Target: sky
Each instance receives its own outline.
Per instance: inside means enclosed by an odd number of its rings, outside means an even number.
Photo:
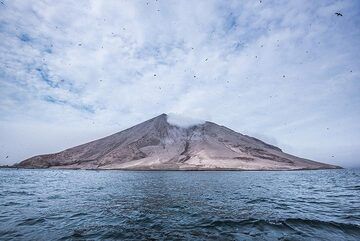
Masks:
[[[212,121],[282,148],[285,152],[318,161],[349,167],[360,167],[360,2],[356,0],[339,1],[335,0],[245,1],[201,0],[197,1],[173,0],[136,1],[132,0],[61,1],[29,0],[0,0],[0,165],[15,163],[35,155],[55,152],[117,132],[163,113],[173,113],[195,119]]]

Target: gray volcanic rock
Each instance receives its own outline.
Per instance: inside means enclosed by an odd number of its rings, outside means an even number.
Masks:
[[[236,132],[211,122],[207,122],[186,128],[176,126],[168,123],[166,113],[125,130],[101,139],[68,149],[58,153],[36,156],[25,160],[14,166],[28,168],[53,168],[108,169],[155,170],[288,170],[311,169],[332,169],[340,167],[307,160],[287,154],[277,147],[265,143],[257,139]]]

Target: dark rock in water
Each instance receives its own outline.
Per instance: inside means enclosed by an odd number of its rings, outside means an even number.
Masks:
[[[112,169],[149,170],[289,170],[312,169],[334,169],[339,167],[304,159],[285,153],[279,148],[268,144],[255,138],[238,133],[223,126],[210,122],[206,122],[188,127],[180,127],[167,122],[168,116],[163,114],[125,130],[101,139],[68,149],[58,153],[36,156],[25,160],[15,165],[16,167],[33,168]]]

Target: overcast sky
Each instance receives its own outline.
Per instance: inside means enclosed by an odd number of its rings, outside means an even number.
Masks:
[[[289,0],[279,1],[225,1],[221,0],[187,1],[183,0],[125,1],[82,1],[0,0],[0,164],[11,164],[37,154],[56,152],[116,132],[163,113],[175,113],[199,119],[212,121],[242,133],[251,135],[278,146],[286,152],[319,161],[350,167],[360,165],[360,2],[356,0],[338,1]]]

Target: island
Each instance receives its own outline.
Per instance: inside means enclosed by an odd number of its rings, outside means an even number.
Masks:
[[[247,135],[238,133],[226,127],[208,121],[184,127],[169,123],[167,114],[162,114],[158,116],[127,129],[109,136],[56,153],[34,156],[13,166],[20,168],[50,168],[73,169],[109,169],[132,170],[303,170],[326,169],[337,169],[341,167],[301,158],[285,153],[279,148]]]

